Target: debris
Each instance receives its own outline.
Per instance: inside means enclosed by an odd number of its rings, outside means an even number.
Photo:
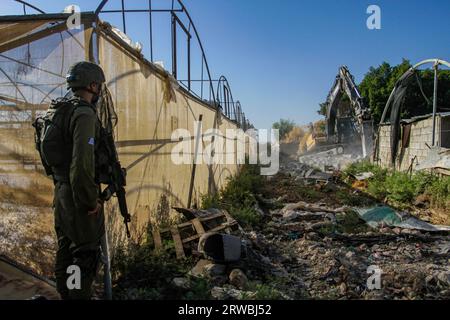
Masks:
[[[206,258],[212,260],[216,262],[223,263],[236,262],[240,260],[241,256],[241,238],[234,236],[225,234],[211,233],[207,233],[202,236],[199,241],[198,248],[198,252],[203,253]]]
[[[212,262],[208,260],[204,259],[200,259],[194,267],[190,270],[189,274],[196,277],[200,277],[204,276],[205,268],[207,266],[212,264]]]
[[[415,170],[422,170],[433,169],[444,175],[450,175],[450,150],[444,148],[438,147],[430,147],[432,148],[428,151],[428,155],[426,159],[416,166]]]
[[[367,180],[373,177],[374,175],[374,173],[370,172],[365,172],[355,175],[354,176],[355,179],[359,181],[362,181]]]
[[[377,207],[360,209],[362,208],[353,208],[371,227],[376,228],[386,225],[406,229],[410,229],[426,231],[431,232],[435,232],[450,231],[450,226],[445,226],[433,225],[418,219],[404,212],[403,213],[399,213],[389,207],[385,206],[379,206]]]
[[[344,212],[348,209],[344,207],[343,208],[333,209],[319,206],[307,203],[303,201],[293,204],[287,204],[280,212],[283,216],[286,212],[290,211],[301,210],[305,212],[314,213],[320,212],[324,213],[339,213]]]
[[[442,284],[450,287],[450,271],[444,271],[440,273],[439,273],[437,277],[437,278]]]
[[[234,300],[251,299],[255,298],[256,294],[255,292],[245,291],[235,289],[231,288],[219,287],[215,287],[211,289],[211,295],[214,299],[219,300]]]
[[[242,290],[246,289],[248,283],[248,279],[244,272],[242,270],[238,269],[233,269],[230,274],[229,276],[229,280],[230,284],[237,288]]]
[[[225,265],[212,263],[213,264],[206,265],[204,269],[204,274],[207,276],[212,278],[218,276],[224,275],[226,271],[226,267]]]
[[[187,290],[190,288],[190,283],[189,279],[183,278],[174,278],[172,281],[173,284],[177,287],[182,289]]]
[[[186,256],[185,248],[194,251],[195,245],[204,234],[209,233],[214,233],[224,231],[230,232],[239,227],[238,223],[226,211],[214,209],[206,210],[198,210],[178,208],[173,208],[181,213],[187,218],[193,218],[189,221],[175,226],[171,228],[160,231],[156,230],[153,233],[153,240],[156,250],[160,250],[162,247],[162,240],[165,235],[170,234],[174,242],[178,260]]]

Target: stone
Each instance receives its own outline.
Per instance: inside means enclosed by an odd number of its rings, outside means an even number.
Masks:
[[[235,270],[232,270],[229,276],[229,280],[230,284],[239,289],[243,290],[247,287],[248,283],[248,279],[244,272],[242,270],[238,269],[233,269]]]
[[[215,287],[211,289],[211,295],[214,299],[219,300],[240,300],[244,299],[248,300],[253,298],[257,295],[256,294],[255,292],[245,291],[224,287]]]
[[[446,286],[450,286],[450,271],[445,271],[441,272],[437,275],[437,279],[444,285]]]
[[[189,279],[185,278],[174,278],[172,281],[173,285],[174,285],[179,288],[187,290],[190,288],[190,283]]]
[[[305,233],[305,238],[308,240],[316,241],[320,240],[320,236],[316,233],[314,232],[310,232],[306,234]]]
[[[367,244],[362,244],[357,248],[361,251],[366,251],[368,248]]]
[[[189,274],[196,277],[200,277],[204,276],[205,268],[207,266],[213,264],[211,261],[204,259],[202,259],[197,262],[197,264],[190,270]]]
[[[346,283],[342,282],[339,287],[339,292],[340,290],[341,295],[345,295],[347,291],[347,287]]]

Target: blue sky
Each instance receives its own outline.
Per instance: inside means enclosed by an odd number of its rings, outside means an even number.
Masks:
[[[376,66],[385,61],[394,64],[401,62],[402,58],[408,58],[414,63],[427,58],[441,58],[450,61],[450,0],[423,1],[413,0],[343,0],[339,1],[327,0],[184,0],[200,34],[214,79],[224,74],[230,82],[235,100],[240,100],[247,115],[257,128],[267,128],[279,118],[288,118],[302,125],[320,118],[317,114],[318,104],[325,100],[340,65],[347,65],[359,83],[370,66]],[[170,39],[169,20],[161,14],[154,22],[155,44],[155,60],[164,60],[166,67],[170,66]],[[59,12],[68,4],[78,4],[84,12],[95,9],[97,1],[87,0],[61,0],[57,2],[48,0],[28,0],[46,12]],[[134,40],[142,42],[148,56],[147,20],[145,15],[131,14],[126,17],[135,24],[127,30]],[[366,10],[371,3],[381,7],[382,30],[368,30],[366,26],[367,15]],[[10,0],[2,0],[1,14],[21,14],[21,6]],[[102,17],[121,27],[121,18],[115,14]],[[138,0],[125,0],[126,6],[130,8],[140,7]],[[171,0],[153,0],[156,8]],[[110,8],[119,6],[120,0],[111,0]]]

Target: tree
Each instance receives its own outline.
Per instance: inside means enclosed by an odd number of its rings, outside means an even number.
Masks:
[[[411,66],[410,60],[403,59],[402,63],[392,68],[386,61],[376,68],[371,67],[359,86],[360,93],[370,108],[375,125],[379,123],[389,97],[397,81]],[[420,115],[428,114],[432,112],[433,91],[434,83],[434,71],[430,69],[418,71],[418,73],[423,91],[427,99],[425,99],[420,88],[418,81],[413,81],[407,90],[407,93],[403,102],[401,117],[408,118]],[[438,111],[446,111],[450,110],[450,70],[440,70],[438,76]]]
[[[395,84],[393,75],[392,77],[393,69],[387,62],[383,62],[378,68],[371,67],[359,86],[359,89],[361,94],[371,111],[375,124],[378,124],[390,94]],[[399,72],[399,67],[395,71]]]
[[[326,117],[327,115],[327,110],[328,104],[325,102],[321,103],[320,102],[319,107],[318,114]]]
[[[279,131],[280,136],[280,140],[282,140],[286,137],[288,133],[292,131],[295,125],[295,122],[291,120],[284,119],[280,119],[280,121],[279,122],[275,122],[272,126],[273,129],[278,129]]]

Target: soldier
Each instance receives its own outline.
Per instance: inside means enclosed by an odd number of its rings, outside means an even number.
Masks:
[[[70,151],[64,152],[66,158],[61,165],[51,167],[55,184],[54,204],[55,222],[55,228],[58,240],[58,248],[56,256],[55,272],[57,287],[62,299],[90,299],[92,294],[92,285],[98,269],[101,255],[100,248],[101,239],[104,234],[104,220],[103,205],[100,196],[100,186],[98,182],[96,168],[96,151],[99,138],[101,125],[97,115],[96,104],[99,98],[102,86],[105,81],[103,70],[96,64],[88,62],[80,62],[73,65],[69,70],[67,77],[68,89],[72,90],[74,98],[67,100],[64,106],[67,110],[68,117],[60,117],[67,119],[63,135],[67,135],[66,147]],[[81,279],[81,287],[70,285],[68,269],[71,265],[79,267]]]

